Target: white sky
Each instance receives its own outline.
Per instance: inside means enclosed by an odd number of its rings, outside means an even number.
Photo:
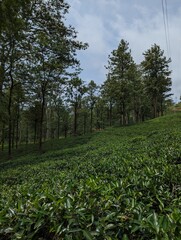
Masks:
[[[162,9],[162,0],[67,0],[71,7],[69,13],[66,17],[67,18],[67,22],[74,26],[78,33],[78,40],[89,43],[89,48],[86,50],[78,54],[83,70],[80,77],[87,82],[93,80],[98,84],[102,84],[106,79],[106,70],[104,66],[107,65],[108,60],[108,56],[113,50],[117,48],[119,43],[122,38],[129,42],[129,46],[132,52],[132,56],[138,65],[143,59],[142,53],[151,47],[155,43],[159,45],[164,50],[167,57],[171,57],[172,61],[170,68],[172,71],[172,92],[174,101],[178,101],[181,94],[181,0],[167,0],[168,17],[170,46],[170,53],[167,52],[167,49]]]

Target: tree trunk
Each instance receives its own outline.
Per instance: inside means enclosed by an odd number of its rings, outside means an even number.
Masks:
[[[156,118],[157,116],[157,97],[154,97],[153,102],[153,118]]]
[[[8,113],[9,119],[8,126],[9,130],[8,135],[8,152],[9,158],[11,158],[12,150],[12,110],[11,112],[12,108],[12,100],[13,90],[14,84],[14,80],[12,76],[11,71],[10,74],[11,84],[9,92],[9,96],[8,109]]]
[[[75,137],[77,134],[77,105],[78,107],[77,101],[74,106],[74,126],[73,131]]]
[[[90,131],[92,134],[93,126],[93,108],[91,106],[91,110],[90,108],[91,111],[90,122]]]
[[[125,103],[124,100],[122,104],[123,108],[122,106],[123,112],[123,126],[127,125],[126,124],[126,112],[125,107]]]
[[[2,130],[2,134],[1,145],[1,149],[3,153],[4,150],[4,144],[5,130],[5,125],[3,122]]]
[[[34,126],[34,145],[36,143],[37,135],[37,119],[35,119]]]
[[[19,103],[18,102],[17,113],[16,127],[16,150],[18,148],[19,136],[19,125],[20,111]]]
[[[85,112],[84,115],[84,121],[83,128],[84,136],[86,134],[86,130],[87,122],[87,116]]]
[[[127,112],[126,117],[126,125],[129,125],[130,123],[130,112]]]
[[[162,116],[164,115],[163,110],[163,100],[161,100],[161,111],[160,109],[161,113],[161,117]]]
[[[67,138],[67,128],[65,126],[64,133],[64,137]]]
[[[134,93],[134,122],[137,123],[139,122],[139,110],[138,99],[136,102],[136,97]]]
[[[44,115],[45,101],[45,93],[46,92],[42,91],[42,96],[41,111],[40,123],[40,127],[39,142],[39,150],[41,153],[42,149],[42,145],[43,131],[43,125]]]
[[[5,66],[4,51],[4,47],[2,47],[1,52],[1,57],[2,55],[1,59],[0,72],[0,97],[2,95],[3,85],[5,77]]]
[[[14,118],[12,126],[12,149],[14,149],[15,141],[15,136],[16,122]]]
[[[28,123],[27,121],[26,130],[26,145],[28,145],[29,139],[29,132]]]
[[[109,115],[109,125],[112,126],[112,103],[110,102]]]
[[[59,140],[60,134],[60,116],[58,114],[57,123],[57,137]]]
[[[123,100],[122,101],[121,99],[120,106],[120,127],[121,125],[124,126],[126,121],[125,104]]]

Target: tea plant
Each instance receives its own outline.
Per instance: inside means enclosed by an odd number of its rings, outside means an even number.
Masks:
[[[1,173],[0,178],[1,187],[0,196],[0,239],[65,239],[109,240],[114,239],[128,240],[154,239],[181,240],[181,115],[176,114],[149,121],[142,124],[121,128],[109,128],[101,132],[95,133],[89,136],[68,139],[45,143],[47,151],[40,155],[32,152],[18,155],[11,161],[4,160],[0,162]],[[53,145],[53,150],[50,150]]]

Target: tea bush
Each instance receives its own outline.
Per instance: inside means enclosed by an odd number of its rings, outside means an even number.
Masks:
[[[0,239],[56,239],[75,240],[85,239],[90,240],[94,239],[107,240],[115,239],[128,240],[154,239],[161,240],[181,240],[181,114],[175,114],[148,121],[144,123],[133,126],[109,128],[103,131],[87,136],[54,141],[45,143],[46,152],[41,155],[32,151],[25,154],[17,154],[12,161],[0,160],[1,173],[0,178],[1,187],[0,196]]]

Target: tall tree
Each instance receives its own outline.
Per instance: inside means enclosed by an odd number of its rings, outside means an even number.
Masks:
[[[97,97],[98,92],[97,94],[98,87],[96,83],[92,80],[91,80],[88,85],[87,90],[87,100],[90,111],[90,132],[92,132],[93,128],[93,113],[94,107],[96,103],[96,102],[98,95]]]
[[[73,133],[75,137],[77,135],[77,131],[78,115],[78,110],[81,109],[81,104],[83,95],[87,92],[87,88],[81,78],[76,77],[76,78],[71,79],[71,81],[69,83],[67,90],[67,94],[68,100],[73,108],[74,117],[73,118]]]
[[[104,83],[101,88],[101,93],[102,97],[106,103],[108,108],[108,114],[109,126],[112,126],[113,122],[113,107],[115,106],[116,100],[116,91],[117,83],[115,79],[110,77],[110,74],[107,74],[107,79]]]
[[[163,114],[163,106],[164,102],[169,95],[170,97],[169,91],[170,93],[171,87],[171,80],[170,76],[171,72],[169,69],[169,64],[171,61],[171,59],[167,59],[164,55],[164,51],[157,45],[155,43],[152,47],[143,53],[145,59],[143,60],[141,64],[143,68],[144,76],[144,80],[146,91],[150,99],[150,103],[152,108],[152,116],[153,118],[157,117],[160,113]]]
[[[79,67],[79,62],[76,58],[76,50],[87,49],[87,44],[85,44],[76,40],[77,36],[76,32],[74,28],[70,26],[67,27],[64,22],[65,18],[65,14],[68,13],[69,5],[63,1],[55,1],[51,0],[47,1],[40,0],[35,4],[37,5],[32,14],[32,18],[30,32],[28,38],[30,44],[31,42],[30,53],[30,57],[28,58],[26,63],[28,63],[30,67],[29,75],[31,80],[30,84],[33,92],[36,93],[39,98],[41,105],[40,134],[39,132],[39,148],[41,152],[42,146],[43,126],[46,106],[47,104],[47,96],[55,90],[65,83],[65,78],[67,78],[69,71],[72,75]]]
[[[13,99],[14,91],[17,85],[21,86],[20,81],[18,74],[19,68],[17,67],[21,58],[23,57],[24,53],[22,50],[22,44],[25,37],[24,31],[26,30],[27,24],[26,18],[29,14],[30,10],[30,0],[20,1],[21,0],[15,1],[5,0],[0,2],[1,19],[0,28],[0,101],[4,102],[3,101],[5,94],[8,98],[7,104],[8,120],[8,128],[9,148],[8,152],[11,157],[12,139],[12,131],[13,127],[12,116],[12,111]]]
[[[43,128],[48,97],[64,84],[66,79],[80,71],[79,62],[76,57],[76,50],[86,49],[88,45],[77,40],[77,34],[75,30],[72,26],[66,26],[65,21],[65,16],[68,12],[70,6],[63,0],[11,0],[4,0],[0,2],[0,91],[0,100],[6,108],[9,132],[9,155],[11,155],[12,139],[19,127],[19,123],[14,121],[13,117],[14,111],[14,95],[16,94],[18,85],[25,93],[28,100],[26,107],[30,104],[30,98],[35,101],[39,101],[41,109],[38,121],[39,145],[39,149],[42,149]],[[2,118],[0,125],[0,132],[4,133],[4,118]],[[37,122],[35,125],[35,141],[37,137]],[[19,119],[19,107],[17,107],[17,115]],[[16,131],[13,129],[16,124]],[[1,106],[0,111],[4,111]]]
[[[107,80],[104,85],[104,91],[107,96],[109,91],[109,93],[111,102],[109,103],[112,104],[113,99],[115,100],[119,110],[120,118],[120,124],[125,124],[126,122],[126,116],[127,102],[129,98],[129,88],[128,73],[129,69],[133,62],[133,60],[131,55],[131,51],[129,48],[129,43],[122,39],[119,44],[117,49],[112,51],[111,56],[109,56],[108,67],[107,66],[108,71]],[[112,86],[111,89],[115,92],[110,94],[110,88],[107,86]],[[108,92],[106,94],[106,88]],[[111,114],[111,110],[110,111],[110,116]],[[111,109],[111,105],[110,108]]]
[[[128,71],[127,76],[129,83],[129,100],[128,109],[132,116],[132,118],[133,122],[137,122],[135,123],[142,121],[144,112],[144,108],[146,101],[144,86],[144,85],[141,68],[140,65],[137,65],[134,63],[133,62]]]

